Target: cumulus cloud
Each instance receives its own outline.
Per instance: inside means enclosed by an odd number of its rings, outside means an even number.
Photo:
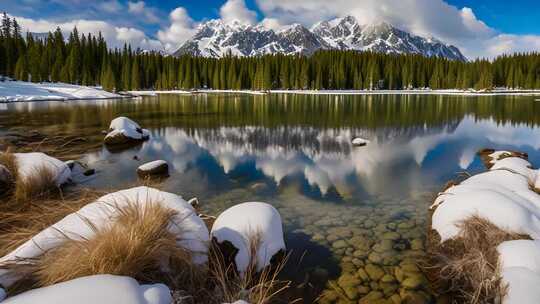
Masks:
[[[152,8],[146,6],[146,4],[144,1],[140,1],[134,2],[129,1],[128,4],[128,12],[135,15],[143,17],[145,21],[152,23],[158,23],[159,19]]]
[[[99,3],[98,7],[104,11],[108,13],[115,13],[120,12],[123,8],[121,4],[116,0],[112,0],[108,1],[104,1],[100,3]]]
[[[138,48],[152,50],[159,50],[163,49],[162,44],[157,40],[148,38],[145,33],[138,29],[127,27],[116,27],[104,21],[96,20],[86,20],[82,19],[59,23],[41,19],[37,20],[21,17],[15,17],[24,31],[37,32],[43,32],[54,31],[58,26],[66,37],[76,26],[80,34],[85,34],[90,33],[95,36],[100,32],[110,47],[121,47],[126,43],[131,44],[132,48]]]
[[[255,24],[257,20],[257,16],[256,12],[248,9],[246,5],[244,0],[228,0],[220,9],[220,13],[221,19],[225,22],[231,22],[236,20],[242,23],[251,24]]]
[[[178,7],[172,11],[169,16],[170,22],[170,26],[163,30],[158,31],[157,38],[164,44],[166,51],[173,51],[178,48],[181,44],[190,38],[195,34],[195,30],[196,24],[193,20],[188,14],[187,10],[182,7]]]

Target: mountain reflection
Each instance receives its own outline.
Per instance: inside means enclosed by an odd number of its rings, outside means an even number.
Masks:
[[[540,104],[529,97],[476,97],[409,95],[405,96],[318,96],[278,95],[262,96],[201,94],[192,96],[166,95],[132,101],[112,102],[36,103],[9,104],[0,111],[1,124],[8,127],[17,127],[24,124],[41,128],[50,132],[75,132],[91,136],[90,140],[101,140],[99,130],[106,129],[111,119],[121,115],[128,116],[152,131],[152,139],[141,146],[118,154],[111,154],[105,149],[87,154],[86,160],[101,171],[101,179],[92,182],[98,185],[108,185],[136,179],[134,170],[140,163],[132,160],[135,153],[142,160],[164,159],[172,166],[172,175],[165,187],[195,194],[199,192],[219,192],[233,184],[247,185],[262,181],[279,187],[292,183],[299,185],[300,192],[323,199],[328,198],[348,201],[380,194],[406,196],[414,192],[431,190],[463,170],[473,171],[482,169],[480,163],[475,156],[478,149],[486,147],[518,149],[529,153],[532,161],[539,160],[540,138]],[[371,143],[364,147],[352,147],[351,139],[358,136],[369,139]],[[106,170],[111,163],[115,163],[115,170]]]

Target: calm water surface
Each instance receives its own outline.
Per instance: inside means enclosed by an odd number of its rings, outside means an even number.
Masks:
[[[152,132],[151,139],[139,146],[120,152],[111,152],[105,148],[91,149],[81,158],[99,173],[85,185],[105,189],[130,185],[137,181],[136,169],[142,162],[164,158],[171,166],[171,177],[164,182],[163,188],[187,198],[198,197],[206,213],[217,214],[232,205],[247,201],[265,201],[277,207],[283,217],[287,246],[294,251],[286,275],[298,285],[293,292],[310,303],[323,289],[335,290],[321,302],[343,302],[344,297],[357,300],[369,292],[378,291],[386,298],[405,292],[402,284],[388,277],[382,281],[374,271],[379,269],[396,279],[411,259],[422,256],[428,204],[447,181],[464,172],[474,173],[484,169],[475,152],[481,148],[513,149],[528,152],[532,164],[540,164],[540,103],[528,97],[385,96],[205,95],[189,96],[166,95],[121,101],[47,102],[0,104],[0,133],[19,128],[34,129],[47,134],[74,134],[86,137],[93,146],[101,141],[111,119],[121,115],[130,117]],[[350,140],[357,136],[371,140],[367,147],[351,147]],[[417,296],[429,298],[429,291],[421,286],[411,291]],[[354,274],[356,279],[347,281],[347,274]],[[368,279],[363,275],[369,269]]]

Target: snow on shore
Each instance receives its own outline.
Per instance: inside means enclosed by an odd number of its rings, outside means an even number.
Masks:
[[[499,253],[499,262],[501,269],[503,284],[508,284],[508,292],[502,302],[504,304],[527,304],[540,303],[540,293],[536,287],[540,282],[540,195],[534,191],[540,183],[540,170],[534,169],[528,161],[522,158],[513,156],[505,151],[498,151],[489,155],[492,166],[489,171],[473,176],[455,186],[449,188],[439,195],[432,206],[435,210],[432,217],[432,228],[436,230],[443,241],[457,237],[460,232],[460,223],[472,216],[478,216],[487,220],[499,228],[509,232],[528,236],[534,240],[523,240],[507,241],[500,244],[497,249]]]
[[[209,233],[207,228],[192,206],[178,195],[147,187],[137,187],[108,194],[85,206],[78,211],[68,215],[53,225],[43,230],[10,253],[0,259],[0,264],[38,257],[45,251],[58,247],[65,241],[67,237],[76,240],[92,238],[96,232],[94,227],[98,229],[105,228],[114,223],[114,219],[119,213],[121,208],[132,204],[141,208],[149,204],[158,204],[177,212],[168,228],[170,232],[178,236],[178,245],[190,250],[192,254],[192,261],[196,264],[205,264],[208,259],[207,254],[209,238]],[[19,279],[20,274],[14,273],[4,269],[0,269],[0,285],[8,287]],[[87,223],[92,223],[93,227]]]
[[[105,304],[168,304],[172,303],[172,299],[169,288],[163,284],[140,285],[135,279],[129,277],[104,274],[83,277],[49,286],[31,290],[5,300],[2,304],[31,304],[35,303],[48,304],[70,304],[74,303],[83,304],[94,304],[98,303]]]
[[[99,88],[94,87],[74,85],[62,83],[35,83],[19,81],[0,81],[0,103],[14,102],[31,101],[60,100],[100,99],[122,98],[123,96],[105,91]]]

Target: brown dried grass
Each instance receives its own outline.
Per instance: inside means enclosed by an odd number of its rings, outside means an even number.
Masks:
[[[485,148],[478,151],[477,153],[480,157],[484,165],[487,169],[489,169],[494,165],[490,162],[494,159],[489,155],[495,152],[497,151],[489,148]],[[497,160],[500,160],[511,157],[518,157],[523,159],[528,160],[528,154],[523,152],[515,151],[508,151],[508,153],[505,153],[499,156]]]
[[[242,275],[237,272],[234,262],[229,260],[221,251],[220,246],[214,241],[211,247],[210,254],[210,279],[211,285],[214,285],[216,290],[210,298],[208,303],[231,303],[241,299],[253,304],[262,304],[271,303],[283,292],[290,287],[290,282],[281,280],[278,277],[285,266],[289,255],[277,257],[277,260],[273,261],[271,266],[267,266],[259,272],[257,270],[257,252],[261,239],[261,233],[252,233],[247,241],[249,245],[251,259],[246,271]]]
[[[11,287],[9,292],[14,294],[33,288],[46,286],[84,276],[99,274],[109,274],[129,276],[143,282],[162,282],[172,288],[179,288],[195,292],[201,286],[203,269],[192,264],[191,259],[191,253],[178,245],[176,236],[168,231],[167,227],[176,213],[157,204],[148,204],[143,207],[138,207],[134,203],[118,209],[119,214],[110,227],[98,230],[91,222],[87,222],[95,232],[95,236],[90,239],[74,239],[64,235],[65,241],[61,246],[45,252],[37,258],[4,265],[1,267],[22,275],[24,277]]]
[[[453,303],[492,303],[506,294],[506,288],[501,288],[501,277],[498,260],[497,246],[504,241],[529,238],[526,236],[510,233],[499,228],[490,222],[477,216],[473,216],[459,223],[460,234],[454,239],[440,243],[440,238],[436,231],[432,230],[428,233],[428,261],[425,267],[427,271],[434,290],[443,295],[448,295],[453,299]]]

